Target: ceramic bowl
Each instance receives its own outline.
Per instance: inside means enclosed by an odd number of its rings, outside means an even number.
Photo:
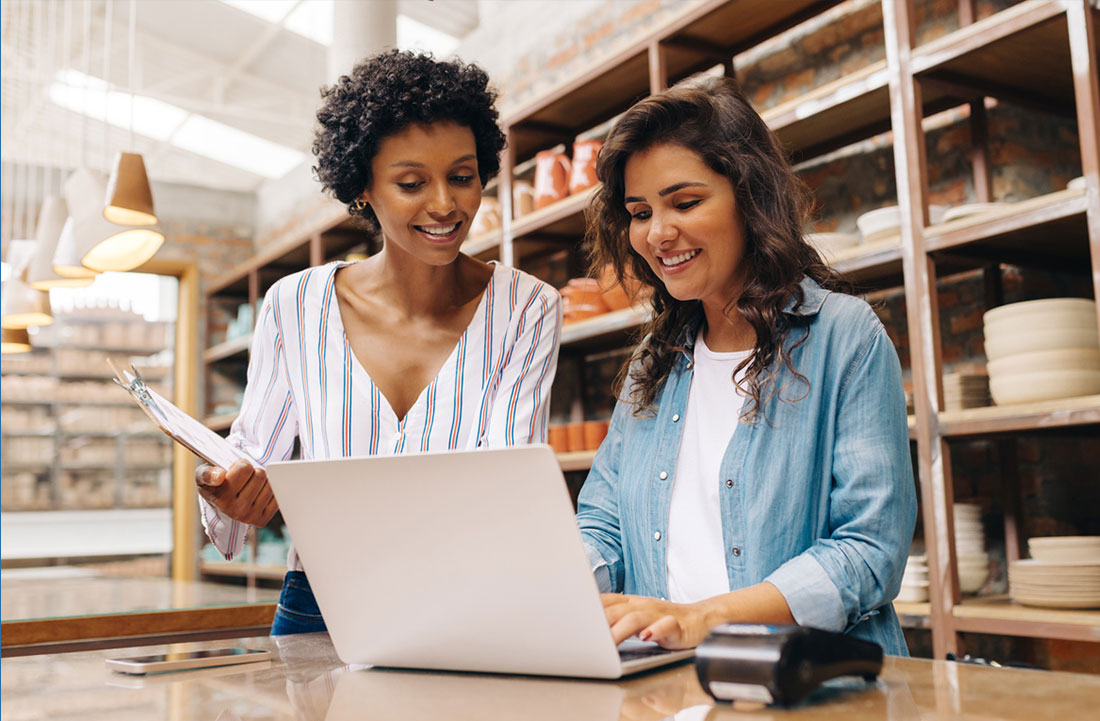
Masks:
[[[1067,189],[1084,190],[1086,186],[1086,180],[1085,176],[1080,176],[1070,180],[1067,184]]]
[[[1037,327],[1028,324],[1014,332],[985,336],[985,350],[988,361],[994,361],[1014,355],[1032,352],[1037,348],[1044,348],[1049,350],[1086,349],[1094,350],[1100,347],[1100,334],[1095,326],[1089,329],[1064,329]]]
[[[993,400],[998,405],[1006,405],[1035,402],[1063,398],[1092,395],[1100,393],[1100,370],[1056,370],[1027,373],[1012,374],[991,378],[990,389]]]
[[[983,322],[987,325],[1004,319],[1013,318],[1018,320],[1026,316],[1038,315],[1061,315],[1070,314],[1074,315],[1083,314],[1087,317],[1091,317],[1095,324],[1096,310],[1095,300],[1084,298],[1047,298],[1003,305],[990,309],[983,314]]]
[[[892,205],[870,211],[857,217],[856,222],[864,243],[871,243],[885,238],[900,232],[901,218],[899,205]],[[929,224],[935,225],[940,223],[947,208],[941,205],[930,205],[929,210]]]
[[[1031,372],[1039,369],[1052,371],[1057,370],[1100,370],[1100,349],[1059,349],[1057,350],[1044,350],[1013,355],[988,362],[988,369],[991,376],[1000,376]]]

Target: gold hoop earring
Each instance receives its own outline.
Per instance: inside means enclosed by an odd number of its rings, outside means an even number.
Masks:
[[[361,212],[366,209],[367,205],[365,201],[360,198],[356,200],[352,203],[352,209],[358,212]]]

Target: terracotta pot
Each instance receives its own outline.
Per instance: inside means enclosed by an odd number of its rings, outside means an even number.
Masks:
[[[585,449],[584,422],[571,423],[566,426],[569,448],[570,451],[580,451]]]
[[[625,280],[625,287],[616,280],[612,267],[608,264],[599,273],[598,280],[603,293],[603,299],[610,310],[617,310],[629,307],[634,303],[638,303],[648,297],[651,290],[627,271],[627,276]]]
[[[584,441],[586,450],[597,450],[608,433],[609,424],[607,420],[585,421],[583,425]]]
[[[522,180],[517,180],[513,185],[513,212],[515,219],[535,211],[534,194],[534,187],[530,182]]]
[[[558,453],[568,452],[570,448],[567,425],[549,425],[548,432],[548,444]]]
[[[563,315],[565,323],[572,323],[602,314],[609,310],[597,280],[590,278],[574,278],[569,281],[561,291],[563,298]]]
[[[572,168],[570,176],[569,190],[570,194],[578,193],[597,184],[596,167],[599,150],[602,145],[602,140],[576,140],[573,150]]]
[[[564,153],[557,153],[551,150],[537,152],[534,191],[534,203],[535,209],[540,209],[566,197],[569,192],[569,180],[571,165],[569,158]]]

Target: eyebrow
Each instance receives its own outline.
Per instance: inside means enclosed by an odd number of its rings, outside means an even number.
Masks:
[[[670,194],[687,187],[701,187],[706,185],[705,183],[696,181],[686,181],[671,185],[663,189],[658,192],[659,197],[664,197]],[[624,199],[624,203],[639,202],[644,202],[645,198],[636,196],[629,196]]]
[[[426,165],[416,161],[406,160],[393,163],[390,167],[407,167],[422,168]],[[455,165],[477,159],[475,154],[467,154],[453,161],[451,165]]]

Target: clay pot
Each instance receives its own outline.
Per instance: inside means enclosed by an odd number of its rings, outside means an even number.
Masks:
[[[587,421],[583,423],[584,444],[585,450],[597,450],[608,433],[609,424],[607,420],[595,420],[593,421]]]
[[[572,323],[599,315],[607,312],[609,308],[605,301],[598,280],[590,278],[575,278],[570,280],[561,291],[563,298],[563,314],[565,323]]]
[[[568,452],[570,450],[569,435],[566,425],[551,425],[548,429],[548,444],[558,453]]]
[[[534,191],[534,203],[535,209],[540,209],[566,197],[569,193],[569,180],[571,168],[570,160],[565,154],[555,152],[551,149],[537,152]]]
[[[515,219],[535,211],[534,196],[534,187],[530,182],[522,180],[518,180],[514,182],[512,191],[513,197],[513,211]]]
[[[580,451],[585,449],[585,445],[584,422],[571,423],[566,426],[569,449],[571,451]]]
[[[602,140],[579,140],[574,143],[569,189],[570,194],[575,194],[583,191],[597,184],[596,167],[599,150],[602,145]]]
[[[488,233],[500,227],[501,226],[500,203],[496,198],[490,197],[482,198],[481,206],[471,222],[469,236],[474,237]]]

